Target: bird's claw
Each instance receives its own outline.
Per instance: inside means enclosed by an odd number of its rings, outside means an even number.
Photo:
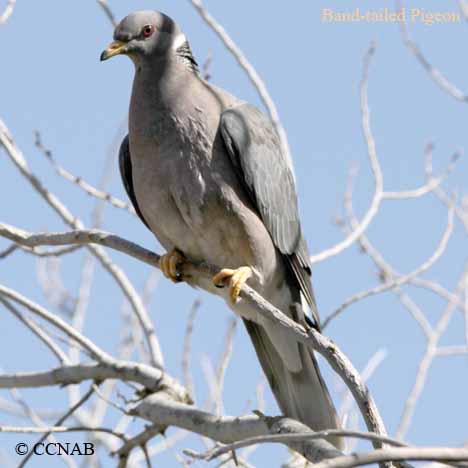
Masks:
[[[162,272],[167,278],[176,283],[183,281],[183,276],[180,272],[180,268],[186,261],[184,256],[178,249],[173,249],[172,251],[166,254],[161,256],[159,262],[160,268]]]
[[[216,274],[212,279],[215,286],[220,288],[224,287],[228,284],[230,289],[229,293],[230,299],[232,304],[236,304],[241,289],[244,284],[252,275],[252,268],[245,266],[234,270],[225,268]]]

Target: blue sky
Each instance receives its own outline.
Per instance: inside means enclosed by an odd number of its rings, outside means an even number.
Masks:
[[[360,123],[359,92],[363,56],[372,40],[377,42],[377,52],[370,69],[369,94],[371,121],[387,191],[415,188],[424,182],[423,149],[428,142],[435,143],[434,164],[437,171],[445,167],[453,153],[467,148],[467,103],[458,102],[438,88],[404,46],[396,24],[346,23],[325,24],[320,21],[321,8],[375,10],[385,5],[374,0],[313,2],[218,2],[211,0],[205,5],[224,26],[259,71],[277,105],[288,135],[295,165],[304,230],[313,254],[338,242],[344,234],[330,221],[340,213],[348,173],[353,163],[359,166],[354,203],[359,216],[364,215],[374,190]],[[44,144],[51,149],[62,166],[98,185],[107,154],[127,114],[133,67],[123,56],[102,64],[98,55],[112,38],[112,28],[95,2],[63,2],[44,0],[40,2],[18,2],[11,20],[0,28],[1,73],[0,78],[0,118],[6,122],[33,169],[88,226],[94,201],[56,175],[34,146],[34,130],[40,130]],[[386,348],[388,355],[369,383],[390,434],[394,433],[426,343],[415,321],[390,292],[353,305],[326,330],[360,370],[378,349]],[[187,316],[194,299],[202,298],[194,335],[194,372],[199,396],[207,394],[200,363],[204,355],[217,356],[223,349],[225,331],[232,314],[224,304],[202,292],[160,280],[150,307],[171,375],[181,378],[181,350]],[[385,202],[368,232],[373,243],[399,272],[410,272],[432,253],[446,225],[447,211],[431,194],[420,200]],[[434,363],[407,437],[410,442],[425,445],[458,445],[467,439],[467,357],[438,358]],[[244,99],[260,106],[257,93],[214,34],[204,24],[187,1],[111,0],[110,5],[118,19],[133,10],[156,8],[172,16],[182,26],[200,63],[212,55],[212,81]],[[379,283],[374,266],[354,246],[338,257],[315,266],[313,279],[320,312],[324,318],[350,295]],[[4,154],[0,152],[0,220],[28,230],[65,230],[63,224],[19,175]],[[408,26],[411,34],[433,64],[443,71],[460,89],[468,89],[463,43],[468,39],[467,23]],[[238,415],[256,407],[251,403],[261,373],[245,331],[238,327],[232,361],[225,379],[225,413]],[[105,272],[97,269],[85,332],[111,353],[115,350],[119,338],[121,295]],[[46,369],[55,364],[49,354],[2,309],[0,316],[0,367],[8,372]],[[20,252],[0,262],[0,281],[46,306],[47,302],[37,283],[35,261]],[[468,252],[466,237],[458,222],[446,254],[426,276],[453,290]],[[107,207],[104,228],[160,252],[160,247],[142,224],[124,212]],[[432,294],[411,287],[408,291],[433,324],[442,313],[444,302]],[[76,294],[83,253],[74,254],[62,263],[63,283]],[[141,288],[151,268],[111,251],[112,258],[127,270],[135,285]],[[61,408],[63,390],[21,392],[33,405]],[[463,157],[444,186],[461,194],[467,191],[468,164]],[[277,466],[285,450],[262,446],[250,460],[257,466]],[[456,1],[414,0],[406,7],[437,11],[458,11]],[[457,311],[443,339],[443,344],[463,344],[463,318]],[[12,460],[16,460],[13,449],[20,437],[0,435],[0,449]],[[116,164],[109,191],[125,199]],[[160,466],[179,466],[171,450],[160,459]],[[326,364],[322,366],[335,396],[339,385]],[[60,466],[59,460],[40,460],[32,466]],[[267,412],[273,414],[277,409],[267,390]],[[0,415],[0,424],[26,423]],[[186,441],[180,447],[203,448],[199,442]]]

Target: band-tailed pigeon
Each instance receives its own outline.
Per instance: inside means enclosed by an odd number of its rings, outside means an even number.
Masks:
[[[122,142],[119,158],[121,174],[125,188],[139,216],[169,253],[162,257],[161,266],[164,274],[174,281],[181,281],[177,266],[186,259],[195,262],[205,261],[224,269],[209,282],[195,278],[182,278],[194,286],[199,286],[225,298],[234,312],[242,317],[273,392],[283,413],[304,423],[315,430],[338,428],[337,416],[314,356],[307,348],[286,336],[280,328],[259,316],[237,297],[242,284],[246,281],[274,306],[306,327],[318,326],[318,316],[310,279],[311,274],[306,243],[301,231],[294,178],[287,158],[283,153],[273,124],[256,108],[203,80],[185,36],[177,24],[164,14],[153,11],[139,11],[126,17],[115,29],[114,40],[101,55],[101,61],[119,54],[129,55],[136,67],[129,113],[129,133]],[[332,438],[334,445],[341,445],[340,439]],[[312,320],[307,315],[307,308],[312,311]],[[228,283],[229,289],[216,287]]]

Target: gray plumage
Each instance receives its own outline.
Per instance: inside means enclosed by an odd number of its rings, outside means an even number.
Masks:
[[[102,60],[121,53],[128,55],[136,65],[129,115],[129,134],[122,143],[119,159],[124,186],[139,216],[167,250],[177,249],[192,261],[205,261],[224,268],[250,267],[254,274],[248,281],[261,295],[287,315],[305,326],[318,326],[319,322],[310,279],[309,257],[300,224],[294,178],[271,122],[257,109],[203,80],[182,31],[170,18],[158,12],[144,11],[131,14],[118,25],[114,34],[115,41],[102,55]],[[243,302],[230,307],[243,319],[269,383],[283,413],[319,430],[339,427],[335,411],[313,355],[307,348],[286,337],[280,328],[259,316]],[[202,280],[190,278],[186,281],[195,286],[200,286],[227,299],[228,292]],[[312,314],[312,320],[307,317],[307,305]],[[339,447],[341,439],[330,438]]]

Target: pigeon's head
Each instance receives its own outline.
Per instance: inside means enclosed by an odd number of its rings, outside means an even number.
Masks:
[[[131,14],[124,18],[117,26],[113,36],[114,40],[101,54],[101,61],[106,60],[116,55],[123,54],[127,55],[136,63],[149,58],[165,56],[178,49],[186,43],[186,38],[178,26],[172,19],[160,12],[148,10],[149,11],[138,11]]]

